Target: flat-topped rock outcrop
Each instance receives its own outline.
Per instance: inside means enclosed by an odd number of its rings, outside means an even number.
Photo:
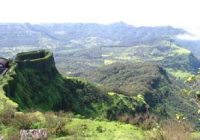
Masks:
[[[7,59],[3,58],[0,57],[0,75],[4,74],[4,72],[5,74],[8,69],[9,67],[9,61]]]

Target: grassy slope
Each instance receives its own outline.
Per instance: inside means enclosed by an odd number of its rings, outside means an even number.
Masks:
[[[61,128],[67,133],[63,133],[59,135],[51,134],[48,139],[53,140],[85,140],[118,140],[126,138],[126,140],[130,140],[134,139],[141,140],[145,140],[149,137],[150,131],[145,131],[135,126],[115,121],[102,120],[92,119],[88,119],[78,118],[74,116],[73,117],[65,116],[59,116],[59,117],[53,114],[49,114],[48,118],[54,118],[47,124],[48,126],[52,126],[54,127],[49,127],[46,126],[46,120],[48,123],[48,119],[46,118],[46,114],[39,112],[36,112],[32,113],[26,113],[27,117],[30,116],[35,117],[37,118],[33,124],[32,123],[31,128],[42,128],[47,127],[47,130],[48,128],[49,133],[57,127],[57,124],[59,127],[59,121],[65,125]],[[20,129],[13,126],[5,126],[1,124],[0,127],[0,135],[7,139],[10,139],[14,134],[16,137],[20,130]],[[24,113],[18,112],[16,114],[22,114]],[[27,121],[26,118],[25,121]],[[23,120],[18,120],[21,121]]]
[[[0,76],[0,112],[1,112],[8,108],[14,108],[18,107],[18,104],[14,102],[9,98],[5,95],[5,92],[3,87],[8,84],[8,81],[13,79],[9,76],[7,75],[4,77]],[[8,70],[10,71],[10,75],[12,73],[12,71],[11,73],[12,69]]]
[[[62,138],[57,139],[60,140],[74,139],[91,140],[123,140],[125,137],[126,139],[127,140],[131,140],[135,139],[140,140],[144,140],[146,139],[145,132],[142,130],[132,125],[128,124],[124,124],[117,122],[110,122],[94,120],[82,119],[72,119],[72,121],[65,127],[70,131],[76,131],[76,134],[74,135],[69,136]]]

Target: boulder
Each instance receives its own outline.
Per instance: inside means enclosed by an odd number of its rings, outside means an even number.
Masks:
[[[48,134],[47,129],[31,129],[27,130],[21,130],[20,133],[20,140],[47,140],[48,138]]]

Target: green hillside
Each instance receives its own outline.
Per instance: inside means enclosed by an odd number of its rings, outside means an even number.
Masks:
[[[200,62],[189,50],[185,49],[173,42],[162,40],[149,44],[140,44],[132,46],[104,46],[92,48],[84,49],[78,49],[76,50],[72,48],[67,48],[66,51],[56,52],[60,54],[56,58],[57,65],[59,70],[64,74],[73,74],[81,72],[82,73],[86,71],[97,69],[117,62],[124,63],[143,63],[147,62],[154,63],[158,64],[166,69],[169,73],[178,78],[182,78],[183,79],[197,72],[200,66]]]
[[[166,72],[163,68],[158,66],[158,65],[150,63],[146,63],[140,64],[142,63],[134,64],[114,63],[114,64],[106,66],[100,69],[77,75],[86,78],[92,82],[94,82],[97,84],[101,84],[105,87],[116,92],[124,94],[128,96],[135,96],[139,94],[144,95],[149,104],[155,104],[159,102],[159,99],[163,97],[163,96],[167,96],[169,91],[173,92],[175,90]]]
[[[57,128],[56,116],[50,119],[56,120],[55,125],[51,125],[46,122],[49,118],[48,115],[37,113],[30,114],[29,111],[40,111],[44,112],[51,111],[59,111],[72,112],[76,115],[88,118],[97,118],[113,120],[117,120],[124,114],[134,115],[140,113],[145,113],[147,109],[147,105],[143,98],[144,97],[130,97],[118,94],[117,93],[111,94],[101,90],[97,87],[86,81],[80,79],[67,77],[67,78],[61,76],[58,72],[55,66],[53,55],[51,52],[44,50],[36,51],[17,54],[15,60],[10,60],[9,70],[5,75],[0,77],[0,94],[1,98],[0,107],[0,135],[3,135],[8,139],[12,138],[10,134],[15,135],[19,134],[20,129],[48,127],[50,132],[53,127]],[[135,127],[118,124],[118,122],[114,123],[94,121],[90,120],[91,125],[88,131],[83,135],[89,135],[91,132],[92,126],[96,129],[100,129],[99,126],[101,125],[110,131],[117,133],[124,127],[130,132]],[[88,120],[81,120],[73,119],[69,126],[68,124],[66,129],[70,131],[76,129],[77,125],[83,123]],[[133,131],[139,133],[129,137],[141,137],[143,140],[144,134],[138,129]],[[70,138],[75,139],[77,134],[82,133],[81,130],[69,135],[63,139]],[[62,134],[58,133],[52,134],[53,139],[67,135],[63,132]],[[117,127],[114,125],[120,125],[121,129],[115,130]],[[97,130],[95,134],[100,136],[99,134],[101,130]],[[65,123],[67,118],[63,118]],[[114,137],[122,137],[118,134],[118,135]],[[128,131],[125,135],[129,136]],[[16,110],[20,111],[19,114]],[[82,138],[82,135],[78,136]]]
[[[59,23],[53,24],[5,23],[0,24],[0,58],[5,56],[9,62],[8,71],[4,74],[0,75],[0,140],[2,135],[5,140],[19,140],[20,129],[37,129],[44,128],[48,130],[50,140],[178,140],[200,140],[200,111],[199,106],[200,100],[199,91],[200,83],[196,72],[200,69],[199,52],[200,40],[179,40],[177,36],[189,33],[184,30],[168,26],[152,27],[137,27],[121,22],[106,25],[91,23]],[[2,58],[0,61],[0,74],[6,69],[1,67]],[[49,49],[52,51],[44,50],[38,49]]]
[[[121,139],[125,137],[128,139],[137,139],[142,140],[151,138],[152,135],[156,137],[162,130],[159,123],[168,119],[175,119],[177,115],[181,115],[198,129],[200,125],[197,121],[200,117],[197,106],[185,96],[181,95],[181,89],[185,85],[171,76],[159,65],[152,63],[135,64],[129,63],[117,63],[103,67],[97,70],[77,74],[91,81],[88,82],[79,78],[69,77],[64,77],[57,71],[54,60],[53,53],[47,50],[38,50],[40,51],[25,52],[17,54],[14,60],[9,60],[9,69],[5,75],[1,75],[0,80],[0,135],[2,135],[7,139],[11,139],[11,136],[16,137],[21,129],[43,128],[47,128],[50,135],[50,139],[106,139]],[[64,110],[64,113],[57,113]],[[89,83],[94,82],[94,84]]]
[[[3,90],[6,96],[19,105],[18,109],[22,110],[20,111],[31,109],[45,111],[53,110],[56,111],[60,110],[71,111],[75,113],[90,117],[99,116],[99,117],[116,118],[116,115],[125,110],[133,115],[137,110],[141,110],[145,111],[145,104],[137,101],[133,98],[129,98],[118,96],[110,96],[106,93],[102,91],[97,87],[85,81],[79,79],[73,78],[65,78],[60,75],[57,70],[55,66],[53,55],[52,53],[44,50],[38,51],[18,54],[13,62],[9,72],[0,80],[8,82],[2,86]],[[117,109],[117,112],[109,112],[113,109]]]
[[[130,97],[138,95],[143,95],[146,103],[150,106],[149,111],[161,117],[168,118],[175,118],[176,114],[183,114],[187,119],[189,121],[198,127],[200,126],[198,119],[200,116],[198,113],[198,107],[193,101],[189,100],[191,98],[182,94],[182,90],[188,86],[182,81],[177,81],[174,77],[169,75],[164,69],[156,64],[152,63],[138,63],[134,64],[130,63],[114,63],[114,64],[106,66],[102,68],[92,71],[77,74],[76,76],[80,76],[85,78],[92,82],[99,84],[103,87]]]

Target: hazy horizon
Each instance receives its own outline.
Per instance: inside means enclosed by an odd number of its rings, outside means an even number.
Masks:
[[[196,0],[135,0],[83,0],[85,1],[77,0],[50,0],[52,1],[44,0],[20,0],[16,1],[8,0],[0,0],[0,23],[29,23],[34,24],[43,23],[41,24],[50,23],[89,23],[110,24],[122,21],[126,23],[137,27],[140,26],[169,26],[186,29],[188,31],[193,34],[193,39],[200,39],[200,21],[197,17],[199,16],[200,10],[199,5],[200,1]]]
[[[144,0],[116,0],[83,0],[85,1],[77,0],[50,0],[52,1],[44,0],[20,0],[16,1],[8,0],[4,1],[0,0],[0,23],[20,23],[24,22],[33,23],[64,23],[68,22],[73,23],[95,23],[108,24],[116,22],[122,21],[135,26],[169,26],[185,28],[200,28],[200,20],[197,18],[200,11],[199,7],[198,9],[199,1],[197,0],[150,0],[152,1]]]

